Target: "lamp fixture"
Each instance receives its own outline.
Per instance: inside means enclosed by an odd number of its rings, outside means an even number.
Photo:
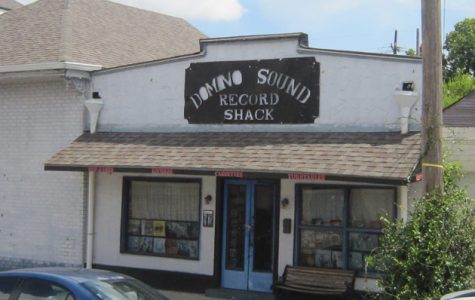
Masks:
[[[212,196],[208,194],[204,199],[205,199],[206,204],[209,204],[212,200]]]
[[[281,201],[281,205],[283,208],[287,207],[289,203],[289,199],[287,198],[283,198]]]

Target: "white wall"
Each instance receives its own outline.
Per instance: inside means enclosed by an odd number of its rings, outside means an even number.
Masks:
[[[148,269],[163,270],[208,275],[213,275],[215,230],[216,226],[212,227],[200,227],[200,239],[199,260],[176,259],[163,257],[126,254],[120,254],[120,238],[123,176],[150,176],[150,174],[119,174],[115,173],[111,175],[105,174],[98,174],[96,177],[96,199],[95,238],[93,263],[98,264]],[[216,197],[216,178],[211,176],[198,177],[196,176],[185,176],[187,178],[199,178],[202,180],[201,193],[201,210],[214,210],[216,215],[215,201]],[[209,204],[205,204],[204,197],[207,195],[211,195],[213,199]],[[184,176],[173,176],[175,178]]]
[[[39,81],[17,80],[0,83],[0,158],[0,268],[24,267],[33,265],[68,264],[77,265],[83,263],[83,228],[84,224],[83,175],[77,172],[44,172],[44,162],[60,149],[74,140],[83,131],[83,105],[78,93],[66,85],[62,78]]]
[[[443,131],[445,148],[449,161],[454,161],[462,163],[462,169],[465,173],[460,183],[462,186],[466,186],[470,196],[475,199],[475,128],[471,127],[445,127]]]
[[[99,91],[104,100],[105,105],[99,119],[99,130],[130,131],[139,131],[227,130],[239,131],[246,130],[301,130],[324,131],[398,131],[400,127],[399,119],[400,115],[399,108],[394,98],[394,91],[404,81],[414,81],[418,92],[422,86],[421,61],[413,59],[312,50],[298,48],[296,38],[254,41],[240,41],[205,44],[203,55],[197,55],[174,60],[95,73],[93,77],[94,90]],[[305,125],[262,125],[258,126],[232,125],[189,125],[184,117],[185,70],[193,62],[269,59],[304,56],[313,56],[320,65],[320,117],[316,119],[315,124]],[[412,112],[410,119],[411,129],[415,130],[419,129],[421,110],[420,98]]]

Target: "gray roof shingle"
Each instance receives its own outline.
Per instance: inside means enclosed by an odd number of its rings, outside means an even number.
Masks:
[[[108,133],[84,134],[71,144],[53,156],[45,165],[45,169],[82,169],[95,166],[118,168],[169,168],[181,170],[205,170],[209,171],[236,170],[247,172],[286,173],[290,172],[313,173],[351,177],[375,178],[405,181],[417,163],[420,155],[420,134],[410,134],[402,136],[398,133],[258,133],[125,133],[110,132]]]
[[[22,4],[14,0],[0,0],[0,8],[3,9],[10,10],[18,8],[23,6]]]
[[[106,68],[160,59],[192,53],[199,51],[199,39],[206,37],[185,20],[153,12],[139,9],[103,0],[41,0],[14,10],[0,16],[0,65],[33,64],[51,62],[70,62],[101,65]]]
[[[461,99],[445,109],[444,108],[443,115],[443,122],[444,126],[451,127],[475,127],[475,91],[473,91],[465,97]]]

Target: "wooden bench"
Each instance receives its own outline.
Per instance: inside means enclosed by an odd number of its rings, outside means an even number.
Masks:
[[[308,294],[323,295],[350,295],[353,291],[355,276],[355,272],[349,270],[333,269],[310,267],[291,266],[287,265],[283,275],[275,285],[275,289],[286,290]]]

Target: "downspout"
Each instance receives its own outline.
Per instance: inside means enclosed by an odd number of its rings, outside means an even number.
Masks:
[[[86,268],[91,270],[92,266],[93,257],[94,235],[94,210],[95,178],[95,172],[89,170],[88,177],[88,202],[87,225],[87,239],[86,262]]]
[[[96,173],[93,171],[88,171],[88,201],[87,224],[87,235],[86,258],[86,268],[91,270],[93,261],[94,237],[94,217],[95,209],[94,211],[95,201],[95,177]],[[97,94],[97,97],[93,97],[93,99],[89,99],[85,101],[85,105],[88,110],[90,119],[90,133],[94,134],[96,131],[99,114],[103,106],[103,102]]]

